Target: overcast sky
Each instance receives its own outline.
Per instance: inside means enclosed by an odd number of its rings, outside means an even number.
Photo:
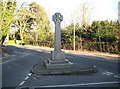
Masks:
[[[43,7],[44,7],[44,8],[46,11],[50,20],[52,19],[52,15],[56,12],[60,12],[63,16],[64,21],[63,22],[64,24],[68,24],[73,18],[71,18],[73,14],[73,9],[75,13],[79,10],[80,4],[81,3],[84,1],[85,2],[89,3],[90,7],[92,7],[91,20],[117,20],[118,16],[118,3],[120,0],[17,0],[18,5],[21,5],[22,1],[23,2],[29,3],[34,1],[35,2],[36,2]]]

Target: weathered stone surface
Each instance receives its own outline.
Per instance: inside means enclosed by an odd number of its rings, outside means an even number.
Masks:
[[[55,13],[55,16],[54,14],[52,18],[55,23],[55,36],[54,47],[54,51],[59,51],[57,52],[61,51],[61,30],[60,26],[62,19],[63,21],[63,16],[59,13]]]
[[[62,60],[62,62],[65,61],[65,52],[63,51],[51,51],[51,57],[52,61],[54,61],[61,62]]]
[[[46,68],[45,62],[42,60],[40,60],[39,63],[37,63],[34,67],[31,72],[34,74],[41,75],[72,75],[87,74],[92,74],[97,72],[98,71],[96,67],[88,65],[84,65],[79,63],[75,63],[71,65],[73,66],[70,68],[66,68],[68,67],[64,68],[60,66],[57,66],[57,68],[55,64],[54,66],[56,67],[51,66],[54,68]]]
[[[67,60],[62,62],[63,61],[59,62],[48,60],[47,61],[46,59],[45,64],[46,69],[59,69],[57,70],[61,69],[65,69],[64,68],[68,69],[69,68],[73,68],[74,67],[73,63]]]

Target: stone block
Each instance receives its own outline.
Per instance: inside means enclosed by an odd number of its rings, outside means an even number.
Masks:
[[[74,64],[71,62],[67,60],[68,61],[61,62],[57,62],[49,60],[45,60],[45,65],[46,69],[52,69],[52,70],[56,69],[60,70],[58,69],[68,69],[69,67],[69,69],[74,67]]]
[[[65,61],[65,52],[63,51],[51,51],[51,60],[56,61]]]

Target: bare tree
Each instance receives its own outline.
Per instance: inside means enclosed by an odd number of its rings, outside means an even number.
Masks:
[[[81,34],[84,28],[85,31],[87,25],[90,23],[91,16],[92,10],[93,9],[91,5],[92,4],[87,2],[84,2],[80,3],[78,7],[80,9],[77,9],[77,11],[76,15],[77,13],[76,18],[77,23],[81,23],[78,25],[81,25],[82,29],[81,30]],[[82,35],[80,35],[80,45],[81,51],[83,49],[82,44],[83,44],[82,41]]]
[[[76,12],[80,13],[78,15],[79,20],[80,19],[81,26],[84,25],[86,25],[90,23],[91,16],[93,8],[90,3],[86,2],[82,2],[82,4],[81,2],[78,8],[81,8],[77,10],[79,11]]]

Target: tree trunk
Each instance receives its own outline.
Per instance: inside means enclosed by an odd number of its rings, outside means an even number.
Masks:
[[[0,45],[2,46],[5,40],[7,35],[5,36],[3,36],[1,40]]]
[[[82,35],[80,38],[80,44],[81,52],[83,50],[82,43]]]
[[[99,49],[101,53],[102,50],[101,47],[102,49],[101,44],[101,37],[99,35]]]

